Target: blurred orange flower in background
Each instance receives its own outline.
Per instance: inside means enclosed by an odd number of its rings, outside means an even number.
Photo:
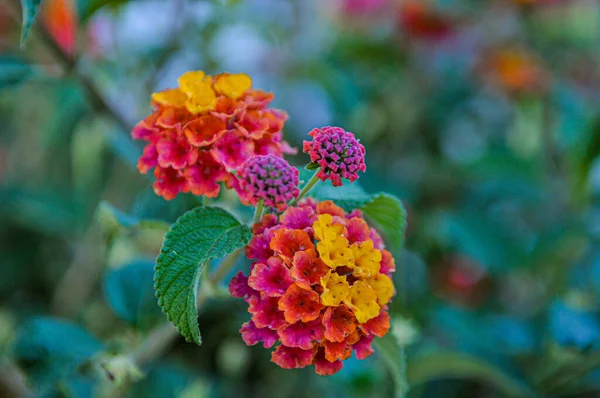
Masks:
[[[509,48],[507,49],[494,50],[483,62],[483,72],[492,83],[497,85],[510,94],[515,94],[529,92],[536,92],[544,89],[546,82],[546,74],[545,70],[535,55],[528,50],[517,48]]]

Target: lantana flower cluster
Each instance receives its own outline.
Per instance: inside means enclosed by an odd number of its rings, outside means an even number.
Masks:
[[[287,207],[287,203],[298,196],[299,172],[286,161],[273,155],[266,155],[262,156],[256,156],[249,159],[239,168],[236,176],[238,182],[236,189],[243,204],[256,205],[259,201],[263,201],[264,205],[282,211]]]
[[[295,152],[282,138],[282,130],[288,114],[280,110],[268,107],[273,98],[273,94],[252,88],[252,81],[247,75],[226,73],[210,76],[201,71],[193,71],[183,74],[178,80],[178,87],[154,93],[152,99],[153,112],[135,126],[132,132],[133,138],[148,141],[138,162],[138,170],[144,174],[152,170],[156,179],[153,186],[156,193],[169,201],[181,193],[191,192],[196,195],[215,197],[219,194],[221,181],[228,187],[235,187],[236,181],[232,172],[253,156],[271,154],[278,157]]]
[[[290,207],[278,217],[274,214],[267,214],[253,228],[254,237],[246,249],[247,257],[255,260],[247,277],[241,271],[231,280],[229,288],[233,297],[244,298],[248,304],[251,320],[242,326],[241,333],[244,340],[250,346],[261,342],[265,348],[276,347],[272,354],[272,361],[284,369],[301,368],[313,364],[318,375],[332,375],[343,367],[342,361],[354,354],[360,360],[374,353],[371,344],[375,336],[383,337],[390,327],[387,305],[394,294],[391,275],[395,270],[394,260],[376,230],[368,226],[359,209],[347,214],[331,201],[316,202],[306,198],[296,207]]]
[[[342,178],[345,178],[353,182],[359,178],[358,172],[366,172],[365,157],[365,148],[355,137],[351,132],[348,132],[339,127],[326,126],[322,128],[315,128],[307,134],[314,139],[311,141],[304,141],[303,146],[303,151],[309,155],[313,168],[318,168],[317,176],[321,181],[331,180],[333,186],[339,186],[343,185]]]

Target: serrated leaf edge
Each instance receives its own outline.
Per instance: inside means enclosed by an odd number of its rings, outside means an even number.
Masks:
[[[164,310],[164,295],[159,291],[158,286],[159,281],[156,279],[161,268],[159,260],[168,253],[170,249],[166,249],[165,243],[172,237],[174,227],[184,220],[196,213],[200,213],[209,209],[218,210],[222,211],[231,216],[226,210],[220,207],[197,207],[181,215],[170,227],[164,236],[161,251],[155,262],[154,273],[154,289],[160,308],[167,318],[176,328],[179,334],[188,342],[200,345],[202,341],[199,331],[199,325],[197,319],[197,307],[196,302],[201,273],[204,268],[205,262],[197,265],[197,269],[194,275],[194,280],[193,297],[194,301],[193,306],[195,309],[195,317],[188,317],[188,319],[195,319],[196,325],[188,325],[190,332],[191,338],[183,334],[177,324],[179,320],[175,321],[171,315]],[[243,227],[248,228],[248,235],[247,242],[242,247],[249,243],[252,236],[250,229],[244,224],[238,221],[238,225],[227,230],[221,237],[225,236],[232,230],[236,228]],[[198,331],[197,340],[194,340],[192,331],[194,328],[189,326],[195,326]],[[189,303],[190,298],[188,295],[186,309],[180,316],[186,313],[187,309],[190,308]],[[209,249],[207,253],[213,250]]]

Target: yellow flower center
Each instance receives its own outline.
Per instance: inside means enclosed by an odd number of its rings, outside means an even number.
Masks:
[[[380,269],[380,265],[382,260],[382,254],[380,250],[374,248],[373,240],[368,240],[359,244],[355,243],[350,247],[355,261],[354,276],[361,277],[369,277],[378,274]]]
[[[394,293],[394,286],[391,278],[384,274],[378,274],[374,276],[366,279],[365,282],[376,292],[378,302],[380,305],[384,305],[388,303]]]
[[[189,112],[196,114],[206,111],[214,110],[217,97],[213,88],[211,76],[207,75],[202,71],[191,71],[182,75],[178,80],[179,85],[181,90],[187,97],[185,105]]]
[[[329,214],[320,214],[317,220],[313,223],[313,227],[315,234],[316,239],[323,241],[332,241],[343,234],[344,230],[344,226],[340,224],[334,222],[333,217]]]
[[[215,89],[220,93],[234,99],[237,99],[244,95],[252,86],[252,79],[247,75],[242,73],[240,74],[223,74],[218,76],[217,80],[215,84]]]
[[[205,91],[196,93],[189,97],[185,103],[186,108],[192,113],[196,114],[201,112],[213,110],[215,108],[216,100],[216,96],[214,92],[210,86]]]
[[[211,77],[207,75],[202,71],[190,71],[185,73],[179,77],[178,82],[179,86],[184,93],[188,94],[188,96],[203,90],[204,86],[211,85]]]
[[[352,251],[348,247],[348,240],[340,235],[339,237],[331,241],[322,241],[317,243],[317,249],[323,262],[331,268],[335,268],[342,266],[354,267],[354,260]]]
[[[381,309],[377,302],[377,295],[374,290],[363,281],[357,281],[352,286],[347,297],[344,302],[354,313],[359,323],[364,323],[373,318],[377,317]]]
[[[151,97],[154,102],[164,106],[183,107],[187,99],[186,94],[178,88],[173,89],[169,89],[159,92],[153,93]]]
[[[313,224],[314,235],[317,240],[316,248],[322,261],[332,269],[320,281],[323,291],[321,295],[321,304],[328,306],[336,306],[342,303],[348,306],[360,324],[378,316],[382,306],[388,303],[394,293],[393,281],[386,275],[380,273],[382,257],[382,252],[375,248],[372,239],[350,245],[348,239],[344,236],[346,230],[344,225],[334,222],[334,217],[328,214],[321,214]],[[347,275],[338,274],[338,267],[346,267]],[[346,277],[351,271],[354,282],[351,286]]]
[[[321,296],[321,301],[323,305],[330,306],[339,306],[347,297],[350,290],[350,286],[346,280],[346,276],[341,276],[329,270],[328,274],[321,278],[320,282],[324,290]]]

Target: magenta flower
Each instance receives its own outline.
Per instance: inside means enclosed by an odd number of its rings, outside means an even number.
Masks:
[[[297,322],[293,324],[285,324],[278,329],[278,333],[282,344],[285,346],[295,348],[300,348],[305,350],[309,350],[313,348],[315,344],[315,341],[321,340],[324,335],[324,328],[319,319],[309,322]]]
[[[244,298],[247,303],[254,296],[256,300],[260,298],[260,293],[252,288],[248,285],[248,277],[245,276],[241,270],[231,279],[229,286],[229,291],[232,297],[240,298]]]
[[[374,338],[373,336],[369,336],[365,335],[360,338],[360,339],[354,346],[357,359],[361,360],[366,358],[374,353],[374,351],[371,345]]]
[[[246,251],[247,257],[251,259],[255,259],[261,262],[266,262],[269,258],[275,254],[273,249],[270,248],[270,243],[274,234],[274,230],[270,229],[266,229],[263,234],[255,234],[251,241],[251,245],[247,246]]]
[[[180,171],[172,168],[166,168],[158,167],[154,169],[154,175],[156,179],[153,185],[154,191],[159,195],[170,201],[175,198],[180,191],[186,193],[190,191],[189,182],[185,179]]]
[[[156,149],[158,152],[158,163],[161,167],[166,168],[171,167],[178,170],[184,168],[185,166],[194,164],[199,156],[197,150],[184,139],[180,138],[174,138],[168,137],[158,141],[156,145]]]
[[[317,354],[313,361],[314,361],[315,366],[317,374],[322,375],[332,375],[338,372],[343,368],[343,364],[341,360],[337,360],[330,362],[325,356],[325,355],[322,349]]]
[[[265,206],[276,208],[279,211],[285,210],[288,201],[298,196],[299,192],[298,186],[299,182],[298,171],[282,158],[272,155],[266,155],[262,156],[255,156],[246,161],[238,170],[237,177],[239,182],[237,190],[243,203],[250,205],[255,205],[262,199]]]
[[[191,192],[196,195],[204,195],[210,198],[217,197],[220,191],[220,187],[219,182],[224,182],[227,184],[234,179],[212,156],[209,151],[203,150],[197,151],[197,159],[195,164],[189,166],[183,171],[183,175],[187,178]]]
[[[269,348],[273,346],[278,339],[278,335],[276,331],[268,328],[258,328],[251,319],[250,321],[244,324],[240,330],[242,338],[247,345],[255,345],[258,343],[262,342],[265,348]]]
[[[279,257],[272,257],[265,263],[258,263],[254,264],[252,271],[248,279],[248,285],[258,291],[262,291],[266,295],[270,297],[281,297],[293,282],[294,282],[290,275],[289,269]]]
[[[159,155],[155,143],[151,142],[144,147],[143,152],[139,159],[137,165],[138,169],[142,174],[146,174],[158,165],[158,157]]]
[[[315,355],[315,349],[307,350],[299,348],[291,348],[280,344],[272,354],[271,360],[282,368],[287,369],[301,368],[310,365]]]
[[[307,206],[305,207],[291,207],[281,214],[280,219],[281,224],[290,228],[295,229],[300,229],[306,232],[311,233],[313,224],[316,220],[317,216],[313,209]]]
[[[339,127],[332,127],[328,126],[320,129],[316,128],[309,132],[309,136],[313,137],[313,142],[304,141],[303,146],[303,151],[309,155],[312,163],[316,166],[320,168],[316,176],[323,181],[330,179],[334,186],[342,186],[342,177],[354,182],[358,177],[358,171],[362,172],[366,171],[365,158],[365,148],[355,137],[351,132],[347,132],[343,129]]]
[[[215,159],[229,169],[235,169],[244,163],[244,161],[252,156],[254,151],[254,144],[252,140],[245,138],[241,132],[234,130],[229,130],[220,137],[213,146],[211,152]]]
[[[276,329],[285,324],[284,313],[278,309],[278,298],[264,296],[259,298],[254,297],[249,300],[249,307],[248,311],[252,314],[252,319],[257,327],[262,328],[267,328]]]

